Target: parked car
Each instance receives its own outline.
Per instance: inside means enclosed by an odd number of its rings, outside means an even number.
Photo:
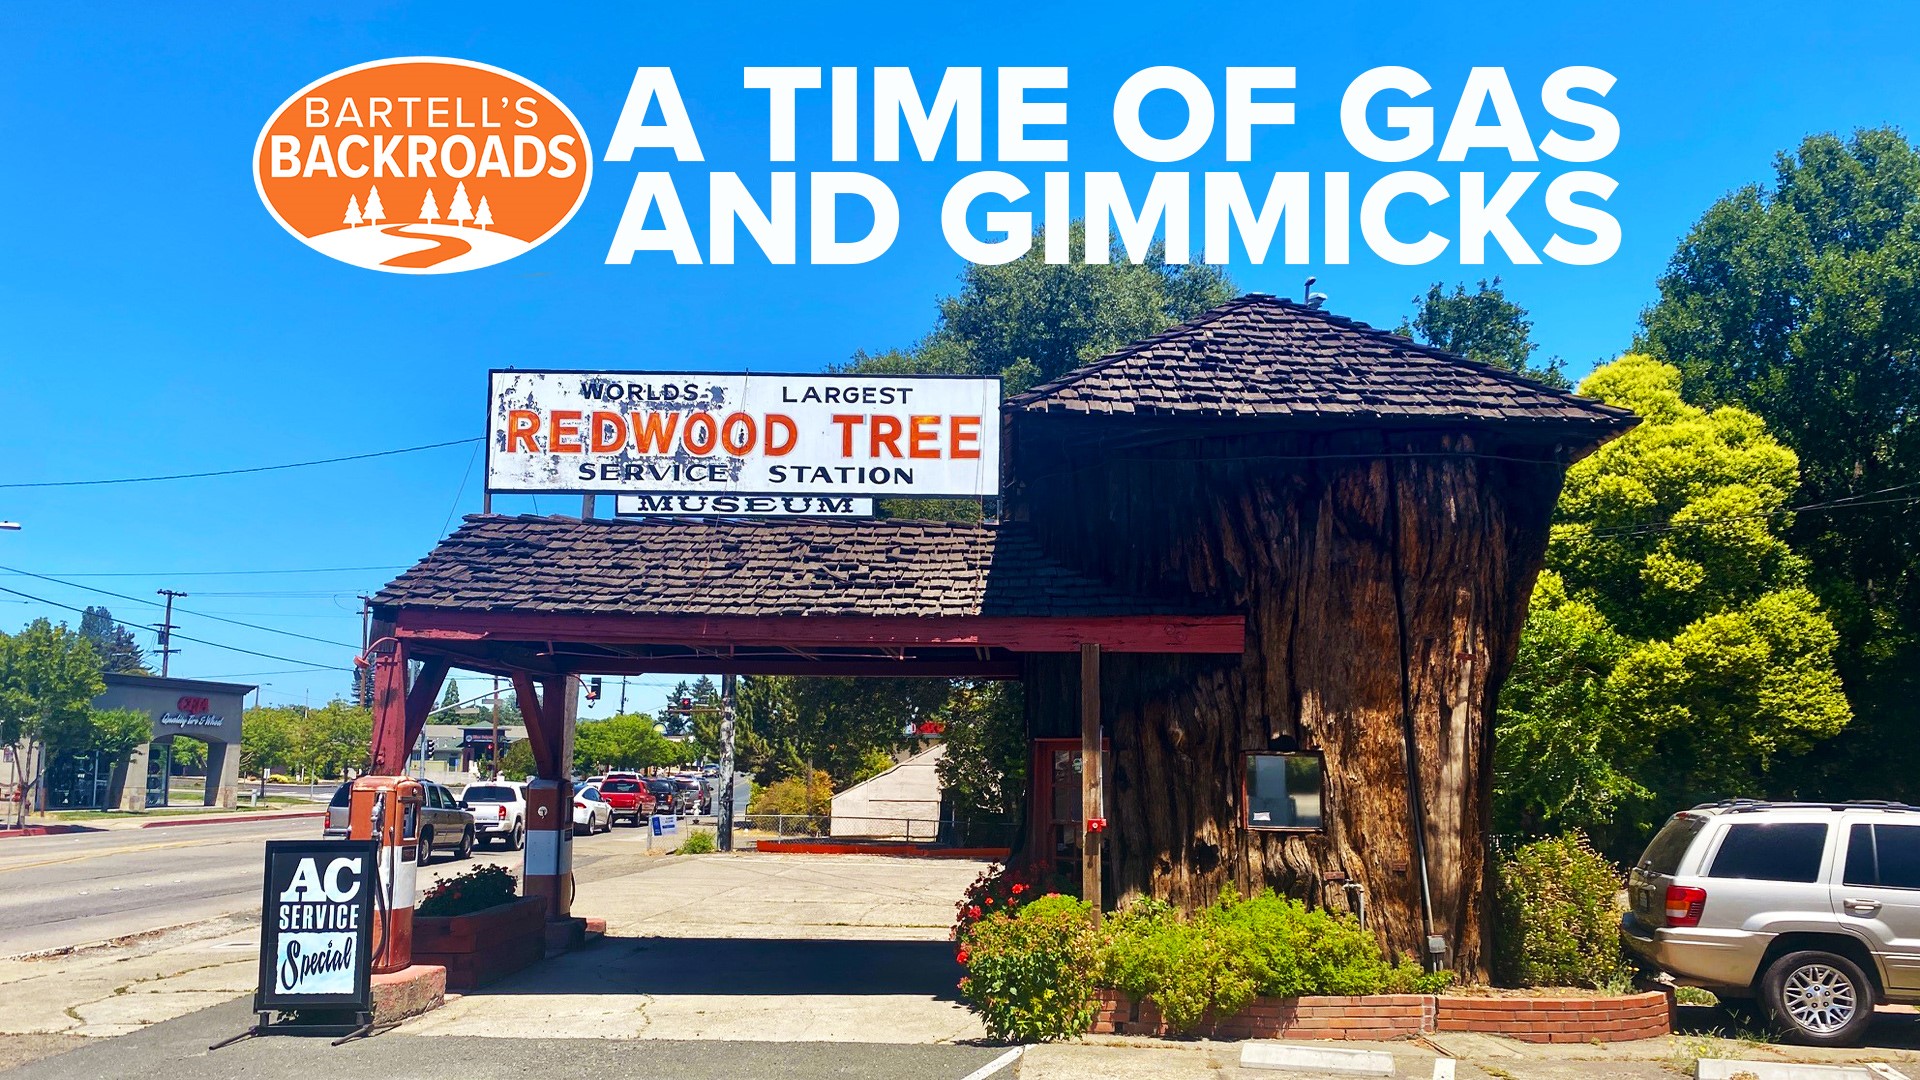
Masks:
[[[673,778],[676,788],[676,804],[684,813],[705,813],[710,807],[710,787],[697,776],[680,775]]]
[[[1630,874],[1623,940],[1643,963],[1732,1001],[1757,1001],[1782,1034],[1814,1046],[1856,1045],[1864,1036],[1876,1003],[1920,1004],[1920,808],[1891,803],[1801,804],[1741,800],[1700,806],[1673,816],[1655,836]]]
[[[624,818],[632,825],[637,826],[655,811],[656,800],[648,786],[637,777],[612,774],[598,788],[601,796],[609,806],[614,822]]]
[[[421,780],[426,796],[418,827],[418,865],[425,866],[431,862],[435,847],[452,849],[455,859],[470,859],[477,833],[474,813],[462,808],[460,801],[443,785],[431,780]]]
[[[352,780],[341,784],[332,795],[323,824],[323,839],[346,839],[349,835],[349,814]]]
[[[655,813],[676,814],[682,812],[681,799],[677,786],[671,778],[661,777],[652,777],[642,781],[655,800]]]
[[[509,850],[518,850],[524,846],[527,808],[524,784],[518,782],[492,781],[470,784],[461,795],[462,805],[474,814],[478,840],[485,842],[497,842]]]
[[[612,827],[612,810],[595,785],[584,785],[573,792],[573,823],[575,835],[592,835],[598,832],[610,831]]]

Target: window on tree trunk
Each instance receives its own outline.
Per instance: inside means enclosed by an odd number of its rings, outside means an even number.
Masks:
[[[1257,830],[1323,831],[1323,756],[1317,752],[1248,753],[1244,783],[1245,826]]]

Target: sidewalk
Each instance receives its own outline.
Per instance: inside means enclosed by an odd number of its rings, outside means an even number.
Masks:
[[[27,829],[0,829],[0,841],[27,836],[50,835],[88,831],[106,831],[201,824],[223,824],[289,818],[318,818],[326,814],[326,806],[317,803],[310,806],[295,806],[255,811],[242,809],[188,813],[171,813],[160,811],[118,813],[107,816],[66,819],[56,814],[29,816]]]

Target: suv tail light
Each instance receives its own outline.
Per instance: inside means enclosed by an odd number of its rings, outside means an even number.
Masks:
[[[504,821],[507,817],[507,811],[504,805],[497,806],[497,815],[499,820]]]
[[[1666,924],[1670,927],[1693,927],[1699,924],[1707,894],[1703,888],[1669,885],[1665,894],[1665,908]]]

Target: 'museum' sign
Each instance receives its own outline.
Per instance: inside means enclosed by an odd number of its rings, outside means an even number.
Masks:
[[[875,499],[864,497],[837,496],[685,495],[620,495],[616,501],[616,515],[623,517],[666,516],[708,516],[731,517],[793,516],[875,517]]]
[[[506,493],[591,492],[720,495],[827,496],[981,496],[998,494],[1000,385],[998,378],[757,374],[495,371],[490,374],[487,487]]]
[[[259,985],[255,1000],[255,1012],[282,1011],[308,1007],[371,1009],[371,957],[373,904],[376,887],[376,844],[372,841],[295,841],[267,841]]]

